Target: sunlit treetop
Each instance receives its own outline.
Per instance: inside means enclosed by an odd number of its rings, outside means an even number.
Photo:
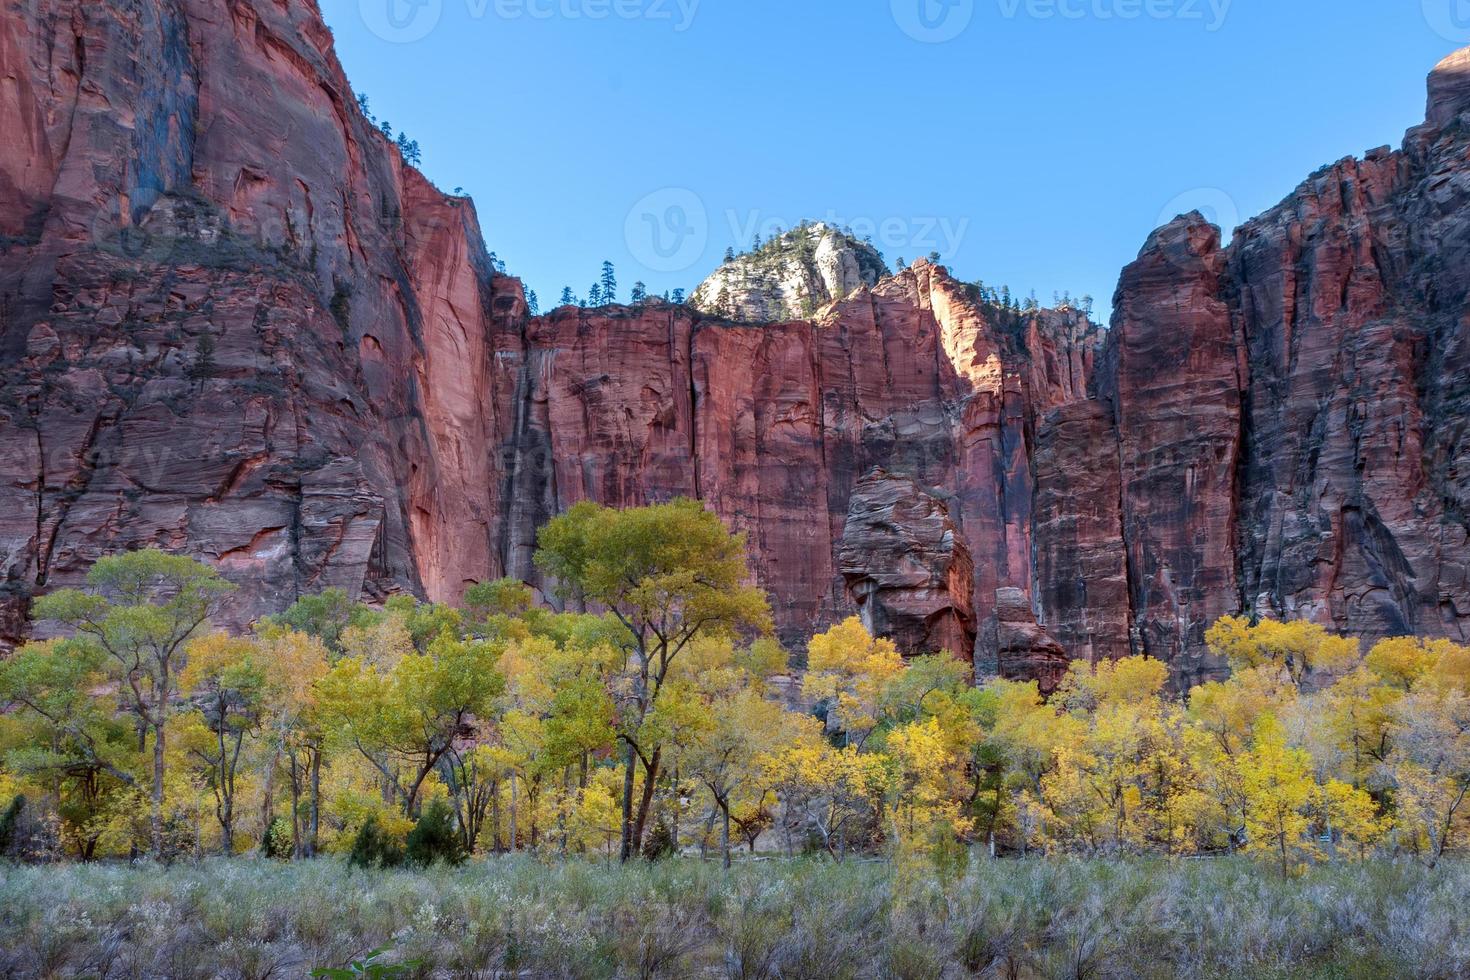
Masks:
[[[1282,622],[1263,620],[1255,624],[1241,617],[1224,617],[1206,632],[1206,642],[1213,653],[1226,658],[1234,670],[1268,667],[1279,671],[1300,688],[1314,673],[1329,678],[1346,672],[1358,664],[1362,655],[1359,641],[1354,638],[1335,636],[1317,624],[1304,621]]]

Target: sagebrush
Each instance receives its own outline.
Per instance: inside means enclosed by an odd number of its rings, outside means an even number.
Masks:
[[[1463,928],[1463,910],[1470,906],[1470,867],[1454,861],[1433,870],[1406,862],[1316,868],[1301,879],[1283,879],[1243,860],[1109,862],[1074,860],[991,861],[977,856],[963,876],[942,884],[937,874],[877,862],[767,861],[739,865],[732,871],[688,859],[628,866],[507,858],[425,870],[359,871],[334,858],[302,863],[213,859],[194,866],[61,865],[0,870],[0,975],[12,977],[186,978],[303,976],[315,968],[341,968],[381,948],[380,965],[407,964],[414,977],[729,977],[733,978],[1106,977],[1462,977],[1470,974],[1470,939]]]

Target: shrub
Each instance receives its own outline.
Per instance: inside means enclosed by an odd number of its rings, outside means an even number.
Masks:
[[[19,840],[21,818],[26,805],[26,799],[24,795],[17,795],[0,817],[0,857],[10,856]]]
[[[650,832],[644,846],[643,852],[646,859],[652,862],[656,862],[676,854],[677,846],[674,840],[671,827],[666,818],[661,815]]]
[[[724,976],[733,978],[1112,977],[1366,978],[1470,976],[1463,910],[1470,905],[1470,865],[1451,859],[1432,871],[1403,861],[1313,868],[1301,879],[1284,879],[1241,858],[1197,862],[1068,860],[978,861],[946,888],[932,869],[902,883],[892,867],[859,861],[782,860],[743,864],[726,874],[717,863],[683,859],[609,866],[508,857],[466,864],[363,872],[334,857],[288,864],[219,858],[175,865],[15,865],[0,873],[0,977],[85,976],[253,977],[302,975],[311,964],[346,969],[325,977],[392,976],[495,976],[606,978]],[[363,955],[391,944],[391,953]]]
[[[440,862],[453,866],[461,865],[466,859],[463,843],[454,825],[454,814],[444,799],[436,799],[429,804],[408,836],[406,843],[406,858],[410,864],[420,867],[427,867]]]
[[[402,849],[379,827],[376,816],[370,815],[357,833],[349,856],[349,864],[354,867],[368,869],[395,868],[403,862],[404,856]]]
[[[290,830],[285,820],[281,818],[275,818],[271,823],[261,840],[261,853],[265,858],[279,860],[288,860],[293,856],[294,844]]]
[[[409,976],[417,965],[413,963],[395,964],[391,965],[380,962],[380,958],[388,951],[384,948],[373,951],[361,959],[352,961],[344,968],[325,967],[314,969],[310,975],[315,980],[374,980],[395,980]]]

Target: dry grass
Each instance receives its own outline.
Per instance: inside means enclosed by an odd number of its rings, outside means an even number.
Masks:
[[[1470,904],[1470,865],[1450,864],[1435,871],[1389,863],[1320,868],[1299,881],[1282,881],[1244,862],[978,862],[964,879],[946,888],[924,874],[897,881],[887,865],[872,863],[769,862],[739,867],[730,875],[691,860],[622,869],[584,863],[544,864],[518,859],[475,863],[460,870],[361,872],[332,859],[290,866],[256,861],[211,861],[194,867],[64,866],[0,868],[0,977],[297,978],[386,945],[388,962],[417,962],[407,977],[723,977],[740,978],[1145,977],[1462,977],[1470,975],[1470,940],[1463,923]]]

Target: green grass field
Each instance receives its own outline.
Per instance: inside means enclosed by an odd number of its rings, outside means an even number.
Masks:
[[[334,859],[291,865],[242,860],[173,867],[97,865],[0,868],[0,977],[298,978],[384,948],[381,977],[542,977],[923,978],[960,977],[1462,977],[1470,975],[1470,865],[1451,863],[1432,871],[1406,863],[1324,867],[1290,882],[1236,860],[1113,863],[1081,860],[977,861],[963,878],[943,884],[926,868],[905,875],[877,862],[768,861],[742,865],[729,874],[693,859],[621,868],[589,863],[542,864],[526,858],[475,862],[456,870],[362,872]]]

